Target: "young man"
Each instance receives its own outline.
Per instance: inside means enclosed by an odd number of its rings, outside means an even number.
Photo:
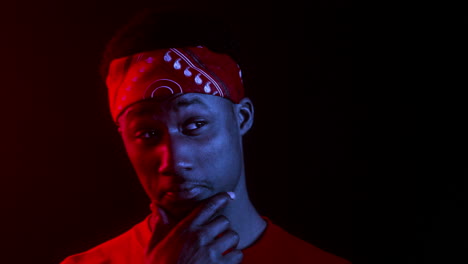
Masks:
[[[108,91],[111,114],[117,125],[129,158],[144,189],[151,200],[152,213],[146,219],[123,234],[85,252],[69,256],[61,264],[83,263],[88,264],[224,263],[311,263],[344,264],[348,261],[320,249],[288,233],[266,217],[259,214],[249,198],[246,185],[242,139],[253,125],[254,109],[252,101],[245,96],[240,67],[236,62],[236,46],[229,34],[228,26],[216,17],[194,11],[168,10],[164,12],[146,12],[122,29],[109,44],[103,64]]]

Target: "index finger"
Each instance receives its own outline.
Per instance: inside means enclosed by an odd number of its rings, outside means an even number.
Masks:
[[[215,214],[219,210],[225,207],[229,201],[235,199],[235,194],[232,192],[223,192],[215,195],[209,198],[191,213],[189,218],[194,220],[191,221],[192,225],[199,226],[204,224],[210,220]]]

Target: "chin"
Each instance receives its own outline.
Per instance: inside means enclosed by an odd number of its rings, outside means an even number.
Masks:
[[[179,221],[186,217],[187,216],[197,207],[198,203],[192,202],[193,203],[180,204],[176,206],[162,206],[162,207],[170,216],[170,217]]]

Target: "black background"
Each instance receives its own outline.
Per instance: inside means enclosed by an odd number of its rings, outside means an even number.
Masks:
[[[438,238],[446,238],[449,231],[441,228],[428,232],[435,225],[450,226],[462,207],[462,186],[453,181],[436,189],[438,194],[427,200],[418,194],[428,194],[433,191],[417,192],[418,180],[405,178],[412,173],[406,165],[415,161],[409,153],[400,149],[400,134],[411,126],[396,125],[403,103],[393,100],[399,92],[398,43],[393,26],[398,17],[394,17],[383,25],[359,17],[364,13],[353,8],[348,0],[310,2],[204,1],[214,11],[238,14],[245,65],[243,71],[246,88],[256,107],[254,127],[245,138],[247,177],[252,200],[259,210],[290,232],[328,251],[358,263],[377,263],[404,248],[406,256],[397,262],[427,263],[433,253],[431,249],[448,249]],[[149,202],[134,174],[109,113],[105,88],[98,74],[98,63],[105,44],[116,30],[141,8],[157,5],[158,1],[69,1],[48,0],[13,2],[3,6],[1,46],[3,50],[1,68],[1,168],[0,189],[2,263],[56,264],[67,256],[87,249],[121,233],[143,219],[149,211]],[[374,29],[361,35],[362,26],[368,28],[371,23]],[[386,255],[380,255],[374,248],[389,249]],[[425,212],[432,212],[433,218],[425,218]],[[375,254],[379,260],[370,261]]]

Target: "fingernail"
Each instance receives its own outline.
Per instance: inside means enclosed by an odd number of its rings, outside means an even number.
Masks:
[[[234,192],[228,192],[226,193],[230,196],[231,200],[234,200],[236,196]]]

